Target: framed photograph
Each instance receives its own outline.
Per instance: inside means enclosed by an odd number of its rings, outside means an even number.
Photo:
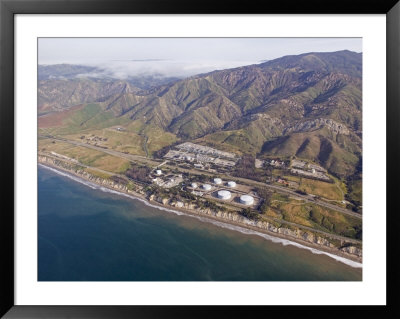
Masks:
[[[394,187],[398,157],[397,144],[399,112],[399,4],[395,1],[306,2],[302,3],[230,5],[204,2],[190,5],[181,1],[1,1],[1,105],[3,205],[2,213],[1,314],[6,318],[72,317],[131,318],[219,316],[258,310],[278,315],[305,315],[312,309],[351,318],[374,307],[377,316],[390,317],[398,313],[395,302],[395,226]]]

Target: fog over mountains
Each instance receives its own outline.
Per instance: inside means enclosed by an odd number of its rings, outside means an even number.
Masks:
[[[137,121],[149,126],[155,126],[166,132],[174,134],[179,140],[193,140],[227,150],[260,155],[295,156],[310,159],[322,165],[335,175],[343,177],[359,172],[362,158],[362,54],[345,50],[336,52],[312,53],[288,56],[257,64],[215,71],[183,78],[151,73],[123,76],[100,67],[64,64],[39,66],[38,103],[38,113],[51,121],[51,117],[66,111],[73,115],[73,107],[93,103],[97,105],[96,111],[92,112],[90,118],[81,123],[75,123],[77,130],[87,130],[91,128],[103,128],[120,123]],[[61,123],[54,121],[54,126],[72,125],[71,121]]]

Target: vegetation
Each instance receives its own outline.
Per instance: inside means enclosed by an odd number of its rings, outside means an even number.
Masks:
[[[307,192],[306,192],[302,190],[299,189],[295,191],[297,193],[303,195],[307,195]]]
[[[100,172],[96,170],[88,168],[84,168],[85,171],[92,175],[99,177],[103,179],[109,179],[112,175],[113,174],[109,174],[104,172]]]
[[[255,157],[251,155],[245,154],[240,159],[235,167],[235,169],[232,173],[232,175],[239,177],[251,179],[262,182],[265,182],[267,175],[266,171],[261,169],[256,169],[254,165],[255,159]]]
[[[45,148],[47,152],[53,152],[67,157],[71,159],[76,160],[81,163],[92,167],[104,170],[110,172],[119,173],[123,173],[129,166],[129,161],[119,157],[114,156],[95,150],[83,147],[72,145],[68,143],[59,141],[55,142],[50,140],[38,140],[38,148],[41,149]]]
[[[362,222],[360,219],[337,212],[314,204],[291,200],[291,201],[284,202],[273,200],[271,204],[271,209],[266,210],[266,215],[269,216],[308,227],[317,229],[342,236],[357,239],[362,239]]]
[[[346,199],[350,202],[352,203],[352,209],[357,212],[361,212],[362,200],[362,160],[361,158],[357,166],[357,172],[353,175],[349,176],[346,181],[346,185],[348,190],[348,192],[346,195]]]
[[[262,204],[260,205],[259,209],[262,214],[265,214],[269,208],[271,204],[273,193],[268,189],[264,187],[262,188],[260,187],[255,189],[256,193],[259,195],[262,200]]]
[[[119,176],[115,175],[113,175],[110,179],[116,183],[123,185],[125,185],[125,187],[128,183],[129,182],[125,179]]]
[[[130,167],[125,173],[127,177],[140,182],[144,183],[148,183],[150,182],[149,175],[152,169],[146,166],[142,166],[132,163],[131,162]]]
[[[251,220],[258,221],[261,219],[260,215],[257,213],[253,211],[249,208],[248,208],[241,210],[239,213],[243,216]]]

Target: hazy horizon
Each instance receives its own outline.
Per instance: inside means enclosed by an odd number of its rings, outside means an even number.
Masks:
[[[92,66],[103,69],[107,74],[119,78],[148,74],[156,74],[172,77],[184,77],[220,69],[224,69],[259,63],[288,55],[295,55],[310,52],[330,52],[344,50],[362,52],[362,38],[357,38],[38,38],[38,65],[70,64]],[[93,76],[100,76],[103,74],[96,74]]]

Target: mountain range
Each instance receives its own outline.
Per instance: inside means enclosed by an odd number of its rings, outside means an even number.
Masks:
[[[324,166],[331,173],[341,178],[357,173],[362,159],[362,54],[345,50],[334,52],[314,52],[283,57],[258,64],[211,72],[182,79],[152,75],[132,77],[128,79],[118,79],[108,75],[102,75],[100,68],[70,65],[57,65],[39,66],[38,99],[38,118],[46,118],[47,127],[53,120],[53,126],[62,128],[73,126],[79,131],[109,127],[118,124],[124,125],[134,122],[146,127],[155,127],[163,132],[174,135],[178,141],[188,140],[205,144],[221,149],[260,156],[297,157],[311,160]],[[84,111],[86,115],[84,119],[74,113]],[[60,122],[60,113],[65,115]]]

